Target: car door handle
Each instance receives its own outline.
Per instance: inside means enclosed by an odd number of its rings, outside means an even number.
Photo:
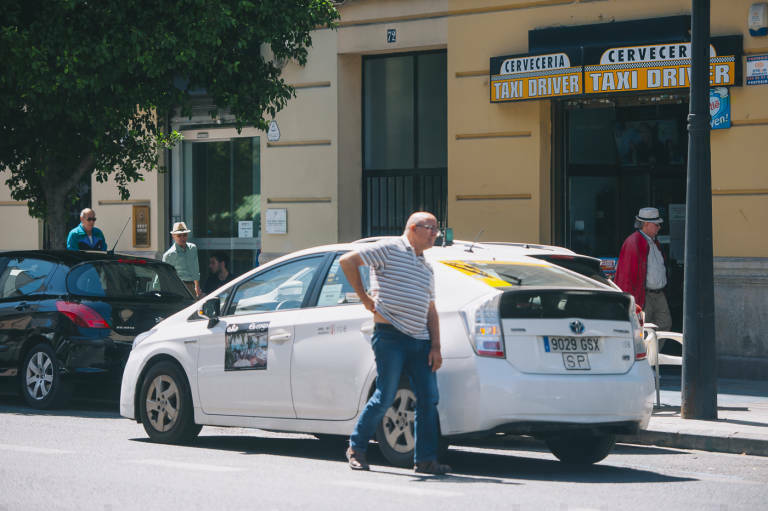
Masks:
[[[19,311],[23,311],[29,308],[30,307],[26,302],[22,302],[15,307],[15,310]]]
[[[367,322],[369,323],[365,323],[361,326],[360,331],[364,334],[372,334],[374,329],[374,322]]]
[[[291,339],[291,333],[289,332],[278,332],[280,333],[275,333],[271,335],[269,335],[268,340],[271,342],[280,343],[285,342]]]

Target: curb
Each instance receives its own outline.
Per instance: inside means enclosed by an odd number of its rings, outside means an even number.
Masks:
[[[768,456],[768,440],[764,439],[737,437],[727,437],[687,433],[646,430],[634,435],[617,435],[617,442],[634,444],[651,445],[684,449],[691,449],[715,452],[763,456]]]

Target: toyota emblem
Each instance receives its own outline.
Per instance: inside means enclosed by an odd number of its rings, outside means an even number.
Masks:
[[[584,331],[584,325],[581,321],[577,320],[570,322],[569,326],[571,330],[574,334],[582,334]]]

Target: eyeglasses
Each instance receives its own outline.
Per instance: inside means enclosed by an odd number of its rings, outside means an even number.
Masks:
[[[95,222],[96,221],[96,217],[89,217],[84,219],[87,221],[91,221]]]
[[[439,227],[430,225],[417,224],[416,226],[419,227],[429,230],[432,232],[436,233],[439,232]]]

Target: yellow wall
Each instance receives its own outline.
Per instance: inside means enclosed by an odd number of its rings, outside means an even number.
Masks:
[[[630,0],[581,1],[555,0],[525,1],[494,0],[478,1],[389,1],[357,0],[342,7],[339,53],[379,53],[447,47],[448,63],[448,223],[454,228],[456,238],[473,238],[483,229],[481,240],[552,241],[551,153],[552,126],[549,100],[514,104],[489,104],[488,63],[491,56],[528,52],[528,29],[577,25],[690,14],[691,4],[686,0],[654,0],[641,2]],[[768,217],[768,174],[764,170],[768,152],[768,86],[732,87],[732,129],[712,131],[713,232],[715,256],[768,257],[768,245],[761,220]],[[768,38],[752,38],[745,25],[751,0],[721,1],[712,1],[711,30],[712,36],[743,34],[745,52],[768,53]],[[386,28],[397,28],[398,43],[394,45],[383,44]],[[459,200],[467,194],[475,198]]]

